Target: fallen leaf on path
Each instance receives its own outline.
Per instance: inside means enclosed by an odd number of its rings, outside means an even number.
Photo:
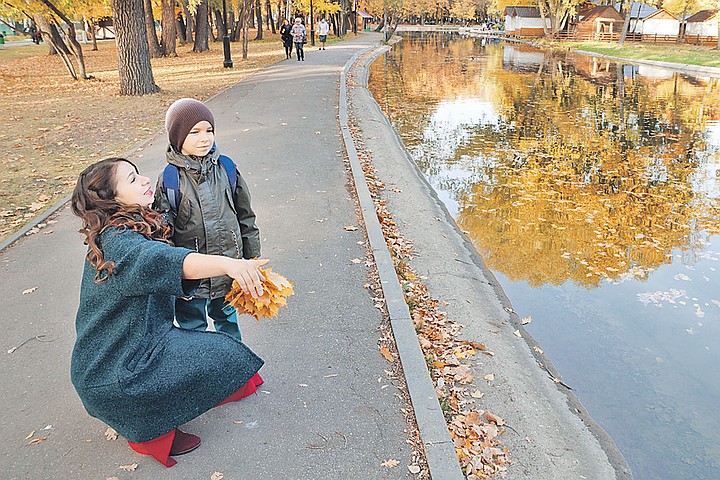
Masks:
[[[359,258],[355,258],[350,261],[354,264],[358,264],[362,263],[362,259],[361,261]]]
[[[527,316],[522,319],[521,322],[522,325],[526,325],[532,322],[532,318],[531,316]]]
[[[33,287],[25,290],[23,290],[22,294],[25,295],[32,293],[37,290],[38,287]]]
[[[492,374],[488,374],[483,377],[486,381],[491,382],[489,381],[494,381],[494,374],[490,373]]]
[[[27,440],[33,437],[36,431],[35,430],[31,431],[28,435],[28,436],[25,437],[25,440]]]
[[[399,460],[393,459],[389,459],[384,462],[381,463],[381,466],[388,468],[394,468],[398,466],[400,462]]]
[[[132,463],[134,464],[120,466],[118,467],[119,469],[124,471],[131,472],[135,471],[137,469],[138,465],[137,463]]]
[[[388,347],[381,347],[380,350],[381,355],[388,361],[390,362],[394,361],[394,356],[390,351]]]
[[[43,436],[32,440],[25,445],[36,445],[46,440],[47,438],[47,436]]]
[[[505,425],[505,421],[500,417],[496,415],[489,412],[485,412],[485,418],[489,421],[494,423],[499,426]]]
[[[477,390],[470,393],[470,396],[477,399],[482,398],[484,395],[484,393],[478,390]]]
[[[516,336],[520,338],[522,338],[522,336],[519,330],[516,330],[512,333]]]
[[[351,225],[346,225],[348,226],[344,226],[344,230],[349,231],[354,231],[358,230],[358,227]]]
[[[118,433],[112,427],[108,427],[104,434],[107,440],[116,440],[118,437]]]
[[[221,480],[224,478],[224,474],[216,471],[211,475],[210,480]]]
[[[418,474],[420,471],[421,470],[419,466],[415,465],[409,465],[408,468],[409,472],[413,474]]]

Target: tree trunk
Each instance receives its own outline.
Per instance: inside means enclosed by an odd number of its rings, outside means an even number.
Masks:
[[[195,40],[193,50],[193,52],[200,53],[209,50],[208,39],[208,0],[202,0],[200,4],[197,7],[195,18],[196,25],[195,26]]]
[[[627,0],[622,2],[622,9],[626,11],[625,18],[620,36],[618,45],[623,47],[626,38],[629,27],[630,19],[632,11],[632,2]]]
[[[262,40],[263,38],[262,12],[262,6],[260,0],[255,0],[255,11],[257,27],[257,32],[255,40]]]
[[[226,32],[225,23],[225,19],[223,19],[222,12],[219,10],[215,10],[215,22],[217,26],[217,30],[219,39],[221,39],[225,36]],[[229,36],[229,31],[228,34]]]
[[[178,13],[176,21],[176,38],[183,44],[187,43],[186,36],[186,23],[181,13]],[[169,0],[170,4],[174,4],[174,0]]]
[[[241,28],[242,46],[242,58],[247,61],[248,55],[249,31],[248,27],[251,16],[251,4],[252,0],[243,0],[243,5],[240,17]]]
[[[49,49],[48,54],[53,55],[58,54],[61,50],[68,54],[70,53],[54,25],[42,14],[34,14],[33,19],[39,31],[44,37],[47,43]]]
[[[221,39],[220,31],[221,27],[217,24],[216,19],[213,14],[215,12],[219,13],[219,10],[212,11],[208,6],[208,31],[209,39],[213,42],[218,42],[218,37]]]
[[[58,54],[70,76],[76,81],[78,78],[75,68],[69,57],[69,51],[63,42],[53,22],[52,25],[46,17],[40,14],[35,14],[33,20],[37,26],[40,33],[44,35],[48,44],[51,49],[52,54]]]
[[[97,43],[96,34],[94,26],[94,23],[92,18],[89,19],[83,16],[83,21],[86,31],[89,35],[93,46],[91,50],[96,51],[98,50]]]
[[[42,3],[48,7],[57,17],[61,18],[65,24],[68,32],[67,37],[78,63],[80,70],[79,78],[83,79],[88,79],[88,78],[84,61],[84,57],[81,46],[76,37],[77,36],[74,23],[49,0],[42,0]]]
[[[150,57],[153,58],[158,58],[162,57],[162,52],[159,41],[158,41],[152,9],[152,4],[151,0],[143,0],[144,14],[144,18],[146,29],[146,33],[148,38]]]
[[[161,6],[162,12],[161,25],[162,29],[161,36],[162,51],[164,56],[177,56],[176,49],[176,40],[177,36],[176,23],[176,19],[174,9],[175,0],[161,0]]]
[[[268,29],[270,29],[273,35],[276,35],[275,22],[272,21],[272,9],[270,0],[266,0],[267,25]]]
[[[143,95],[159,92],[159,87],[155,84],[150,60],[150,56],[144,20],[143,0],[111,0],[116,39],[121,95]]]
[[[182,7],[184,12],[186,21],[185,26],[185,42],[189,43],[193,42],[194,21],[195,23],[194,16],[189,11],[186,4],[181,2]]]

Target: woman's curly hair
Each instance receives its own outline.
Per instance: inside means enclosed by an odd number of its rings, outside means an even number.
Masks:
[[[118,162],[127,162],[138,172],[137,167],[127,159],[116,157],[104,159],[86,168],[80,175],[72,195],[71,204],[73,213],[82,219],[82,228],[78,231],[85,236],[85,244],[89,246],[86,258],[96,269],[95,281],[99,283],[107,279],[112,273],[115,265],[113,261],[106,261],[98,241],[101,234],[110,227],[117,227],[139,233],[150,239],[168,242],[167,238],[170,232],[170,228],[162,215],[146,207],[138,205],[124,205],[115,200],[117,180],[116,171]]]

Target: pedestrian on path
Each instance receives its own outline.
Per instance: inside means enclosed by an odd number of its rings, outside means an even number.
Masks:
[[[191,98],[183,98],[172,104],[165,115],[169,142],[166,154],[167,166],[158,180],[153,209],[165,215],[171,228],[170,239],[175,244],[201,253],[222,255],[240,259],[259,258],[261,248],[259,230],[255,222],[256,216],[251,207],[251,199],[247,184],[231,159],[220,154],[214,139],[215,122],[212,113],[203,103]],[[215,329],[241,338],[236,309],[224,300],[232,285],[232,279],[226,276],[202,280],[193,294],[179,297],[176,301],[176,319],[180,327],[204,332],[208,327],[207,316],[213,319]]]
[[[177,462],[170,457],[190,452],[200,445],[199,437],[181,431],[177,428],[216,406],[251,395],[262,382],[258,372],[264,362],[238,339],[225,333],[191,331],[173,327],[173,302],[175,296],[189,295],[202,279],[224,275],[236,279],[244,291],[255,297],[263,293],[259,269],[268,260],[247,260],[197,253],[190,249],[170,246],[167,236],[169,229],[162,215],[149,209],[154,197],[149,178],[139,174],[136,166],[124,158],[108,158],[88,167],[81,173],[71,199],[72,212],[83,220],[81,231],[88,247],[81,284],[79,305],[76,318],[76,339],[71,358],[71,380],[88,413],[106,423],[124,437],[135,451],[152,456],[169,468]]]
[[[280,28],[281,39],[284,47],[286,55],[286,59],[290,59],[292,55],[293,43],[293,37],[291,32],[292,28],[288,19],[284,19]]]
[[[306,28],[301,22],[303,21],[298,17],[294,19],[294,24],[291,31],[296,49],[298,61],[304,61],[304,44],[307,43],[307,33]]]
[[[318,30],[319,40],[322,44],[319,50],[325,50],[325,45],[329,31],[330,26],[326,19],[323,17],[318,24]]]

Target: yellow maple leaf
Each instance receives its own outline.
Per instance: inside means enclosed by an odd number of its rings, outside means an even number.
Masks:
[[[287,305],[286,297],[294,295],[293,284],[281,275],[274,272],[269,268],[259,270],[263,277],[262,284],[264,292],[260,297],[254,298],[250,295],[244,293],[236,281],[233,282],[230,292],[225,297],[229,304],[235,307],[239,314],[246,313],[253,316],[257,319],[274,317],[278,312],[280,308]]]

